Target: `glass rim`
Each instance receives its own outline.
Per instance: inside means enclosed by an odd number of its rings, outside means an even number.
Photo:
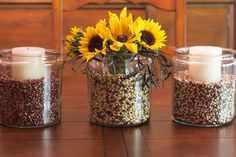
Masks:
[[[175,54],[181,56],[185,57],[188,56],[190,57],[191,56],[202,58],[205,57],[213,57],[211,58],[217,57],[221,57],[223,59],[230,58],[234,57],[232,58],[236,58],[235,56],[236,54],[236,50],[229,48],[222,48],[222,55],[211,56],[199,55],[193,55],[189,54],[189,51],[190,47],[179,47],[181,48],[176,48],[175,50]]]
[[[3,58],[11,59],[12,58],[23,59],[21,60],[29,58],[40,60],[44,60],[43,61],[56,59],[61,56],[63,55],[59,52],[59,51],[51,49],[45,49],[45,54],[41,56],[23,56],[15,54],[12,54],[12,49],[4,49],[0,50],[0,59]]]

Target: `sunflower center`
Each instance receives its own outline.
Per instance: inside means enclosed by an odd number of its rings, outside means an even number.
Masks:
[[[99,36],[98,35],[93,37],[92,37],[89,43],[88,48],[90,52],[95,52],[95,49],[102,50],[103,48],[103,39]]]
[[[155,37],[154,36],[151,32],[144,30],[140,32],[142,33],[141,37],[141,40],[148,44],[149,46],[154,44],[155,42]]]
[[[125,35],[121,35],[117,36],[117,41],[122,42],[126,42],[128,39],[129,38]]]

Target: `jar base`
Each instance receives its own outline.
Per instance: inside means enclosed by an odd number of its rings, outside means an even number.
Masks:
[[[147,124],[148,123],[150,118],[145,121],[140,123],[132,124],[106,124],[97,122],[90,120],[90,123],[97,125],[103,126],[106,127],[135,127]]]
[[[13,128],[20,128],[24,129],[39,128],[49,127],[60,124],[61,122],[62,121],[58,121],[56,122],[55,122],[43,125],[35,126],[17,126],[4,124],[0,124],[3,126]]]
[[[230,121],[226,123],[222,124],[217,124],[207,125],[201,124],[203,125],[199,124],[196,124],[184,122],[177,120],[173,117],[172,118],[172,119],[175,123],[183,125],[195,127],[208,128],[219,127],[231,124],[233,122],[234,118]]]

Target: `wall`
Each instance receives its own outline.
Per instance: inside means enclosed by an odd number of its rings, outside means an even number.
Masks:
[[[0,49],[10,48],[20,46],[39,46],[47,48],[53,48],[53,35],[52,31],[53,27],[53,22],[52,0],[13,0],[9,1],[5,0],[0,0]]]
[[[18,46],[40,46],[48,48],[53,48],[53,37],[52,33],[53,25],[53,21],[52,0],[0,0],[0,49]],[[213,45],[225,47],[233,47],[233,0],[187,0],[187,45]],[[99,10],[88,10],[88,8],[80,11],[70,11],[65,8],[63,12],[64,14],[64,37],[69,32],[69,28],[74,25],[84,26],[84,27],[88,25],[88,23],[93,24],[100,18],[106,15],[106,10],[103,11]],[[174,14],[161,11],[157,11],[158,22],[161,23],[168,34],[168,45],[174,45]],[[131,11],[136,15],[145,16],[151,8],[145,10],[144,6],[140,5],[132,10]],[[78,0],[64,0],[64,6],[73,5],[73,1],[80,1]],[[119,13],[119,10],[115,9],[113,10]],[[124,0],[115,0],[121,2]]]
[[[225,47],[229,47],[233,48],[233,0],[188,0],[187,11],[187,41],[188,45],[215,45]]]

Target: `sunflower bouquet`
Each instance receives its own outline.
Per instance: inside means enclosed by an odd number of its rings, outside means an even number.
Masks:
[[[82,60],[83,65],[86,65],[85,72],[87,73],[88,81],[88,91],[90,107],[90,121],[96,124],[114,126],[129,126],[138,125],[148,121],[150,117],[151,95],[151,83],[157,85],[160,81],[168,78],[169,74],[168,68],[170,63],[165,54],[159,51],[165,44],[166,38],[165,31],[161,30],[161,26],[152,20],[144,20],[140,17],[134,19],[132,14],[127,14],[127,8],[123,8],[119,17],[114,13],[110,12],[108,22],[104,19],[99,21],[94,27],[90,26],[83,31],[81,28],[75,27],[71,28],[71,34],[67,36],[66,43],[67,56],[73,69],[79,65],[74,61]],[[160,73],[156,73],[159,69]]]
[[[165,46],[166,34],[164,30],[160,30],[162,26],[150,19],[144,20],[140,17],[134,18],[132,14],[127,12],[127,8],[126,7],[122,9],[119,18],[116,13],[108,12],[109,16],[108,22],[104,19],[99,21],[95,26],[90,26],[83,30],[81,28],[75,27],[71,28],[71,32],[66,39],[66,47],[67,55],[71,59],[67,60],[75,70],[75,61],[79,60],[83,60],[83,63],[88,63],[94,60],[107,63],[109,72],[116,74],[125,73],[129,77],[142,73],[142,77],[144,80],[144,85],[150,82],[156,85],[158,84],[160,79],[163,80],[167,79],[169,75],[168,67],[170,66],[170,61],[167,59],[166,54],[162,53],[159,49]],[[137,62],[137,68],[134,70],[127,70],[127,67],[134,62]],[[151,59],[153,63],[158,63],[152,69],[149,64],[143,64]],[[157,69],[161,72],[157,74]]]

